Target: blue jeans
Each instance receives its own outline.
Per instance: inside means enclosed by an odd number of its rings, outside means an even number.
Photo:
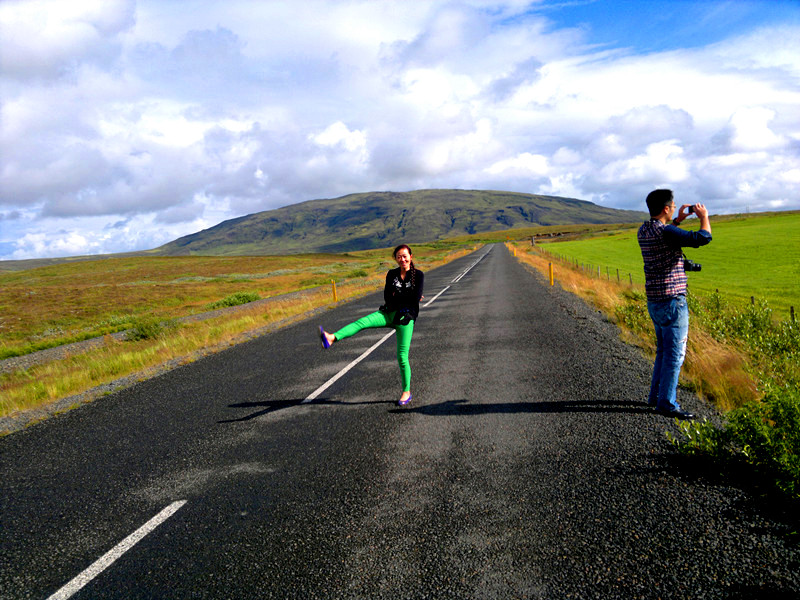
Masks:
[[[676,397],[679,374],[685,356],[688,334],[689,316],[687,302],[685,296],[679,296],[665,301],[648,301],[648,311],[655,327],[657,343],[656,354],[648,402],[662,410],[680,410]]]

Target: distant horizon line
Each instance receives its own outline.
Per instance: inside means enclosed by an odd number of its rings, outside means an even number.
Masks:
[[[45,256],[33,258],[19,259],[0,258],[0,266],[4,263],[20,263],[40,261],[57,261],[62,262],[108,258],[115,258],[142,255],[153,252],[165,244],[157,247],[139,250],[131,250],[114,253],[87,254],[64,256]],[[777,214],[800,213],[800,209],[793,208],[751,212],[747,210],[743,212],[717,213],[710,214],[710,217],[762,216]],[[192,255],[175,256],[165,255],[155,255],[161,258],[184,258],[194,256],[201,256],[227,258],[238,256],[252,256],[250,255],[216,255],[212,254],[202,255]],[[524,227],[513,227],[508,230],[539,227],[557,227],[569,225],[532,225]],[[334,198],[320,198],[319,200],[330,200],[358,194],[347,194]],[[567,197],[551,196],[539,194],[526,194],[556,198],[565,198]],[[627,223],[621,222],[619,223],[607,223],[604,225],[623,225]],[[250,215],[243,215],[239,217],[234,217],[221,222],[245,217]],[[613,209],[631,212],[647,212],[645,211],[634,211],[626,209]],[[464,191],[498,191],[496,190],[460,190]],[[482,232],[487,234],[506,230],[498,230],[494,232],[490,231]],[[525,194],[524,192],[508,192],[518,194]],[[444,190],[459,188],[440,188]],[[434,191],[439,188],[429,188]],[[378,193],[376,192],[362,192],[366,193]],[[413,190],[417,191],[427,191],[425,190]]]

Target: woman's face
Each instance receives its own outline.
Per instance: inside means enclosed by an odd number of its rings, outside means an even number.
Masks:
[[[402,270],[405,271],[409,269],[412,260],[412,256],[408,249],[402,248],[395,254],[395,259]]]

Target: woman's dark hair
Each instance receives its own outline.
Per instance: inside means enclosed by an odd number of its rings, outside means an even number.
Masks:
[[[408,245],[404,244],[399,244],[393,251],[393,256],[395,259],[397,254],[401,249],[405,249],[408,250],[410,256],[411,255],[413,254],[411,249]]]
[[[403,249],[407,249],[410,256],[413,254],[411,249],[408,245],[404,244],[400,244],[394,249],[393,254],[393,258],[396,258],[397,253]],[[412,259],[410,265],[412,288],[413,290],[415,287],[415,266]]]
[[[666,206],[672,202],[674,197],[672,190],[666,189],[658,189],[651,192],[647,195],[646,202],[651,217],[655,217],[659,215],[665,206]]]

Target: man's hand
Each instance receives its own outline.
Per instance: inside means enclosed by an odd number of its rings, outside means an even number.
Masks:
[[[710,222],[707,208],[702,204],[694,204],[694,211],[696,215],[697,215],[701,222],[701,228],[711,234],[711,229]]]
[[[689,215],[687,209],[693,205],[684,204],[680,206],[677,217],[674,220],[674,222],[679,223],[686,219]]]
[[[692,205],[688,204],[680,205],[678,216],[672,221],[675,225],[679,224],[689,216],[688,208],[692,206],[694,207],[693,212],[701,220],[701,229],[705,230],[711,234],[711,228],[707,208],[702,204],[696,204]]]

